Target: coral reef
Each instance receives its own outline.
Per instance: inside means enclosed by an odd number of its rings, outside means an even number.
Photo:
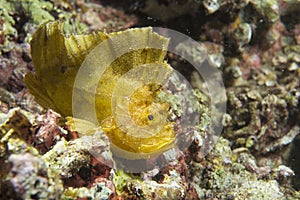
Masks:
[[[23,154],[12,154],[9,156],[8,161],[11,165],[11,167],[6,173],[6,178],[2,182],[1,195],[3,199],[59,199],[62,193],[63,189],[62,183],[55,171],[46,168],[45,162],[43,160],[28,153]]]
[[[62,1],[52,0],[0,0],[0,199],[194,199],[300,199],[299,143],[300,123],[300,19],[299,15],[300,5],[299,0],[242,0],[238,1],[204,0],[150,0],[146,1],[136,0],[121,1],[117,0]],[[64,20],[64,33],[68,38],[72,33],[86,34],[99,30],[106,34],[135,27],[154,26],[174,29],[190,36],[199,42],[201,48],[195,49],[191,43],[181,43],[176,47],[181,53],[191,55],[194,62],[199,63],[206,59],[209,64],[219,70],[222,74],[227,96],[227,112],[222,118],[223,130],[215,145],[206,142],[208,138],[213,137],[206,128],[215,121],[210,118],[209,99],[201,76],[190,68],[190,64],[172,53],[167,53],[168,63],[189,79],[197,99],[189,99],[188,104],[198,104],[194,108],[200,110],[200,124],[185,133],[176,123],[182,115],[184,98],[190,95],[183,90],[176,96],[166,89],[157,95],[158,101],[167,103],[171,108],[167,114],[168,120],[174,124],[174,129],[183,131],[178,136],[179,141],[178,148],[173,148],[164,154],[150,159],[146,162],[138,160],[134,164],[152,168],[138,173],[125,172],[117,168],[126,164],[126,158],[116,158],[110,149],[110,141],[101,128],[91,126],[85,122],[77,131],[73,126],[74,118],[64,119],[64,113],[59,113],[40,106],[29,92],[23,80],[26,73],[37,73],[30,52],[35,52],[28,44],[38,27],[49,20]],[[185,144],[182,138],[190,140],[191,144],[188,148],[182,148]],[[203,152],[203,148],[212,149],[206,156]],[[70,98],[65,105],[70,106]],[[65,67],[58,69],[65,72]],[[38,94],[43,94],[39,87]]]
[[[1,178],[0,186],[1,196],[2,199],[59,199],[63,191],[63,187],[61,179],[56,171],[47,167],[46,162],[41,157],[35,148],[27,144],[30,140],[31,135],[30,130],[34,121],[34,116],[27,112],[17,109],[13,109],[6,115],[1,115],[1,153],[0,160],[1,168],[0,172]]]
[[[33,24],[36,28],[41,22],[55,19],[49,12],[53,9],[53,5],[50,2],[34,0],[18,1],[11,1],[1,0],[0,5],[1,13],[1,17],[3,20],[3,34],[7,37],[14,37],[12,38],[25,37],[24,32],[27,34]],[[11,16],[11,13],[18,13],[18,17]],[[20,30],[17,29],[22,29],[22,33]]]
[[[220,137],[214,149],[205,159],[204,163],[198,163],[192,162],[191,164],[192,168],[191,173],[201,173],[201,176],[193,175],[193,184],[195,184],[200,199],[211,199],[216,198],[221,199],[225,199],[229,198],[234,199],[282,199],[287,196],[294,197],[286,191],[293,191],[292,188],[282,188],[276,180],[277,168],[271,169],[267,167],[259,167],[256,163],[255,159],[247,149],[238,149],[230,150],[229,141],[221,137]],[[293,176],[290,174],[286,176]],[[291,171],[289,168],[287,171]]]

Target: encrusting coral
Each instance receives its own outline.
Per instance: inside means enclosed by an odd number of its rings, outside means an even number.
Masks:
[[[298,0],[242,0],[238,1],[206,0],[197,1],[191,0],[150,0],[146,1],[134,0],[69,1],[45,0],[0,0],[0,167],[0,199],[164,199],[300,199],[299,191],[299,113],[300,37],[299,12],[300,4]],[[66,125],[63,117],[51,110],[45,110],[35,102],[26,87],[23,78],[27,72],[35,72],[31,60],[29,41],[39,25],[51,20],[65,20],[63,37],[70,38],[74,32],[81,34],[88,31],[106,30],[107,32],[123,30],[132,27],[151,26],[166,27],[188,35],[200,43],[201,48],[195,49],[187,42],[175,47],[183,53],[194,52],[192,59],[196,62],[203,60],[203,51],[207,52],[208,63],[222,72],[227,94],[227,111],[222,120],[224,128],[221,136],[210,153],[205,156],[201,150],[205,144],[205,138],[210,135],[206,127],[213,123],[209,109],[209,97],[200,91],[204,86],[199,75],[189,70],[189,64],[168,51],[166,58],[170,64],[181,72],[189,79],[199,103],[197,109],[201,111],[199,127],[192,127],[188,133],[182,135],[182,139],[189,135],[192,140],[191,146],[183,152],[174,148],[162,155],[143,164],[155,166],[152,170],[135,174],[113,169],[116,159],[109,150],[110,142],[100,127],[91,128],[89,123],[74,131],[73,127],[75,119],[70,117]],[[135,119],[143,118],[137,122],[143,125],[155,118],[148,112],[141,114],[132,108],[137,105],[148,105],[150,101],[135,101],[145,97],[165,104],[168,109],[167,118],[176,131],[180,130],[177,121],[182,116],[183,96],[190,96],[185,91],[179,96],[165,89],[161,90],[157,85],[148,85],[134,94],[135,100],[130,103],[132,115]],[[70,71],[64,66],[59,66],[57,73],[65,72],[66,76]],[[39,83],[37,92],[44,95],[43,84]],[[159,169],[156,163],[164,163]],[[194,104],[194,100],[189,99],[188,103]],[[23,109],[15,109],[18,105]]]

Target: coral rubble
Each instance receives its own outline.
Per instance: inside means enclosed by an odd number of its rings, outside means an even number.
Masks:
[[[300,125],[300,5],[299,0],[242,0],[238,1],[206,0],[130,0],[126,1],[114,0],[69,1],[47,0],[0,0],[0,199],[181,199],[300,199],[299,141]],[[89,129],[89,134],[84,135],[72,127],[72,118],[64,119],[60,114],[42,107],[35,102],[23,80],[26,73],[30,72],[34,73],[29,42],[40,24],[55,20],[64,21],[66,37],[74,32],[81,34],[100,30],[106,32],[118,31],[134,27],[151,26],[163,27],[174,29],[190,36],[199,43],[200,48],[196,49],[189,43],[179,43],[176,49],[182,53],[191,55],[193,62],[207,62],[222,73],[227,95],[227,111],[222,117],[223,132],[214,145],[206,142],[207,138],[214,138],[206,128],[214,122],[209,107],[210,97],[205,91],[205,85],[199,74],[189,68],[190,64],[172,53],[167,53],[168,63],[189,79],[196,98],[187,102],[194,105],[198,103],[196,109],[201,111],[199,117],[200,124],[185,132],[176,123],[182,115],[182,103],[188,94],[182,89],[183,96],[170,95],[169,91],[161,92],[157,98],[171,105],[172,109],[168,110],[168,118],[181,133],[177,139],[189,139],[191,145],[187,148],[173,148],[164,154],[144,162],[138,160],[135,164],[151,166],[151,169],[136,173],[126,172],[116,168],[127,163],[123,160],[119,160],[111,152],[109,139],[100,128]],[[203,148],[212,149],[206,156],[203,152]],[[180,141],[178,147],[184,146],[184,141]]]

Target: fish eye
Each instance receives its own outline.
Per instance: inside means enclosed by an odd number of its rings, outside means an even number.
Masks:
[[[151,120],[155,119],[154,118],[153,115],[148,115],[148,119]]]

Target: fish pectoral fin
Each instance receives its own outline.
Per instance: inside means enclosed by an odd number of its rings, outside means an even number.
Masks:
[[[35,75],[31,73],[27,73],[24,79],[25,84],[30,91],[30,92],[34,97],[36,102],[38,103],[45,108],[50,108],[54,109],[55,107],[51,99],[48,95],[47,92]]]
[[[67,120],[66,125],[68,125],[69,126],[71,131],[74,131],[78,132],[80,136],[86,135],[90,135],[93,134],[98,127],[93,123],[89,121],[77,118],[70,117],[66,117]]]

